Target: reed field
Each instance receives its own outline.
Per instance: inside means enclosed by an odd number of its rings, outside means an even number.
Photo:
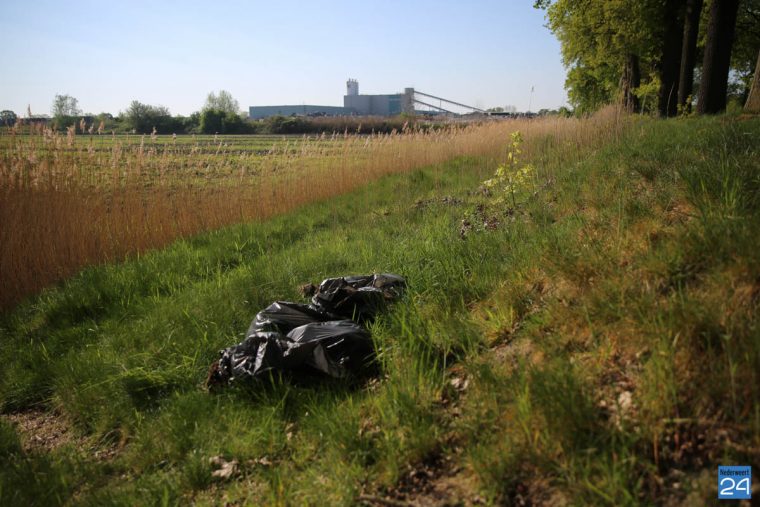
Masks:
[[[581,147],[601,142],[617,129],[618,116],[612,111],[591,120],[562,119],[512,120],[429,129],[403,127],[388,134],[362,134],[362,129],[312,136],[214,136],[98,135],[85,123],[70,126],[65,135],[37,125],[0,130],[0,284],[5,288],[0,295],[0,308],[5,308],[59,280],[65,279],[87,265],[113,261],[169,244],[173,240],[234,223],[264,219],[310,202],[331,198],[390,174],[405,172],[462,156],[495,158],[502,154],[509,132],[520,129],[528,140],[549,136]]]

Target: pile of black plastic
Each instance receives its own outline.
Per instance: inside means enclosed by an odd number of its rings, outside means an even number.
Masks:
[[[374,346],[370,335],[364,326],[391,302],[399,298],[406,286],[405,280],[396,274],[375,274],[325,279],[318,287],[309,284],[304,291],[313,296],[310,304],[277,301],[258,313],[249,327],[244,341],[221,351],[221,358],[211,366],[207,382],[208,387],[224,385],[244,379],[258,378],[274,371],[290,372],[321,373],[339,379],[359,372],[369,364],[374,356]]]

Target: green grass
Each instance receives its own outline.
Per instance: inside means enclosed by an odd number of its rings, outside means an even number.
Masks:
[[[58,504],[109,505],[213,503],[352,505],[363,495],[403,497],[410,470],[436,463],[430,487],[446,478],[450,500],[510,503],[522,496],[536,502],[584,504],[649,504],[675,500],[702,503],[714,498],[716,464],[757,464],[760,441],[760,335],[757,316],[760,303],[760,165],[760,122],[720,118],[662,122],[645,120],[632,124],[618,141],[584,154],[545,140],[536,167],[539,180],[518,190],[515,210],[476,190],[495,168],[484,160],[464,159],[383,180],[360,191],[259,224],[240,225],[191,239],[119,265],[96,267],[20,306],[0,321],[0,408],[6,414],[37,408],[57,413],[81,439],[50,451],[23,449],[21,433],[0,418],[0,504]],[[298,300],[297,285],[331,276],[374,271],[394,271],[408,278],[410,293],[372,326],[382,372],[375,382],[349,386],[339,382],[276,380],[211,396],[201,389],[207,367],[220,349],[238,342],[256,312],[274,300]],[[228,483],[211,479],[210,456],[239,460],[241,473]],[[95,450],[117,447],[113,459],[97,460]],[[453,378],[467,379],[466,390],[451,384]],[[483,215],[499,222],[495,228],[483,226]],[[461,236],[463,218],[473,226]]]
[[[228,135],[178,135],[174,137],[170,134],[158,135],[154,138],[147,134],[123,134],[113,135],[109,133],[100,135],[94,134],[83,134],[77,131],[72,148],[85,149],[91,145],[94,151],[109,151],[113,149],[114,144],[118,143],[126,149],[138,149],[142,143],[145,149],[156,148],[162,151],[166,148],[173,153],[189,153],[192,148],[205,153],[214,153],[220,150],[220,146],[226,151],[233,150],[237,153],[252,153],[265,152],[273,148],[282,149],[288,144],[293,145],[308,139],[312,144],[326,147],[340,144],[343,139],[343,132],[335,134],[268,134]],[[0,128],[0,150],[10,150],[15,136]],[[16,135],[28,143],[36,143],[40,151],[53,150],[50,146],[43,144],[38,136]],[[65,138],[65,133],[60,135]]]

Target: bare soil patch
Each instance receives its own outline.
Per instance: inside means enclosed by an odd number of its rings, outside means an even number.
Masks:
[[[53,411],[50,412],[36,409],[9,414],[3,416],[15,426],[20,437],[22,447],[25,452],[50,452],[66,445],[72,445],[84,453],[90,455],[97,460],[104,461],[112,459],[119,452],[121,445],[114,442],[107,442],[101,441],[94,444],[85,437],[77,435],[67,420],[61,415]]]
[[[26,451],[43,451],[48,452],[70,443],[82,445],[82,439],[77,438],[63,417],[52,412],[33,410],[10,414],[5,416],[17,429],[21,438],[22,447]]]

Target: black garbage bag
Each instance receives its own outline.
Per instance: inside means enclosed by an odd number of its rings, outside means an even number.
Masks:
[[[295,328],[286,335],[273,331],[257,331],[252,333],[241,343],[222,351],[214,374],[213,383],[227,382],[231,379],[256,378],[273,370],[289,371],[309,373],[317,371],[335,378],[342,378],[351,373],[359,373],[362,367],[372,360],[374,350],[369,332],[361,326],[353,322],[343,321],[312,322]]]
[[[249,336],[260,331],[275,331],[286,334],[297,327],[314,322],[324,322],[330,320],[338,320],[341,318],[331,314],[316,306],[290,302],[281,301],[277,301],[258,313],[250,325],[246,335]]]
[[[283,355],[287,367],[294,370],[304,364],[332,377],[342,378],[351,373],[357,373],[372,360],[374,353],[374,348],[369,332],[359,325],[353,322],[344,320],[311,323],[296,328],[288,334],[289,344]]]
[[[399,298],[406,286],[404,278],[394,274],[374,274],[325,279],[318,287],[312,299],[312,304],[327,311],[359,322],[371,320],[391,302]]]
[[[336,378],[365,373],[375,354],[371,334],[361,325],[370,321],[391,302],[399,298],[406,286],[404,278],[393,274],[374,274],[325,279],[318,287],[311,286],[313,297],[310,305],[291,302],[277,301],[258,313],[250,325],[243,342],[220,351],[220,359],[211,365],[206,383],[209,388],[241,379],[257,378],[274,370],[323,374]]]
[[[222,350],[220,359],[212,365],[206,382],[208,387],[215,385],[224,384],[235,378],[254,378],[283,365],[283,352],[287,347],[286,338],[279,332],[255,332],[239,344]]]

